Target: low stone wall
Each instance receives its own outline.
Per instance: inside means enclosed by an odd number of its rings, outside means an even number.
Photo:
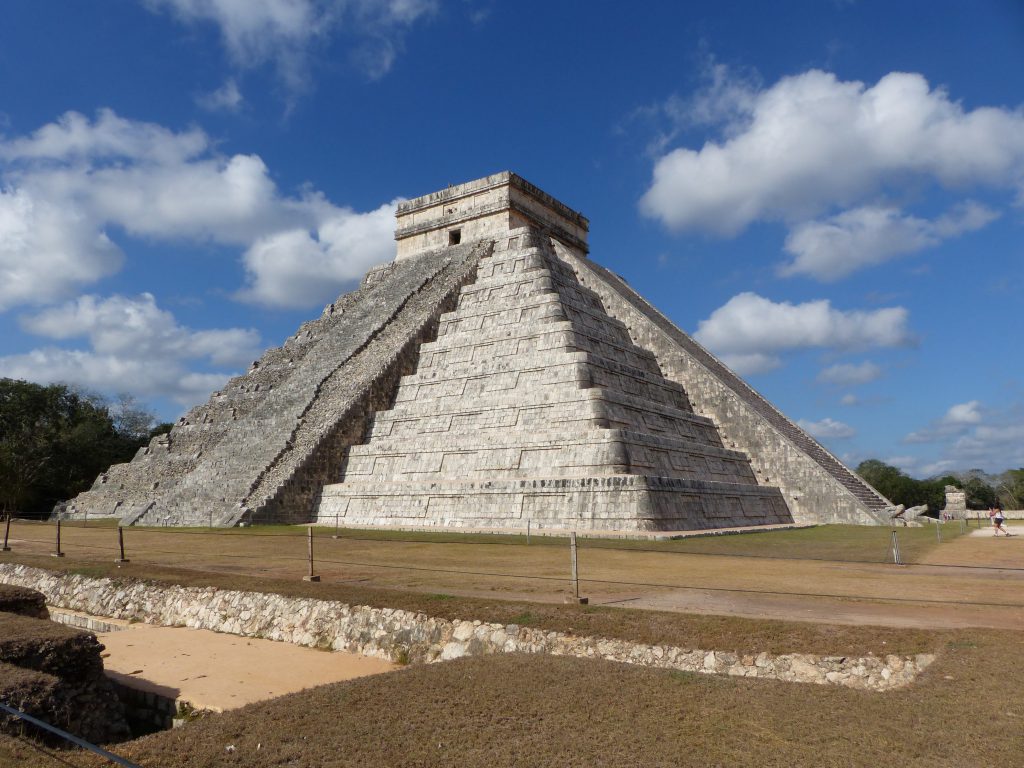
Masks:
[[[95,579],[73,574],[58,574],[19,564],[0,564],[0,583],[29,586],[42,592],[52,606],[96,615],[168,626],[183,626],[288,642],[304,646],[353,652],[403,663],[429,663],[473,655],[520,652],[598,658],[656,668],[820,684],[833,684],[883,692],[907,685],[934,660],[934,655],[845,657],[808,654],[748,654],[644,644],[606,638],[582,637],[521,626],[441,619],[402,610],[349,605],[342,602],[196,587],[160,586],[133,580]]]
[[[128,724],[134,738],[172,728],[185,721],[178,716],[181,705],[177,699],[140,689],[114,678],[110,678],[114,690],[124,707]]]

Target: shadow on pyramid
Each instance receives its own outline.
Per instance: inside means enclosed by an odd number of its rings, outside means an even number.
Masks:
[[[91,489],[54,510],[62,516],[117,516],[126,525],[235,525],[240,523],[307,522],[346,526],[455,527],[492,530],[557,529],[663,532],[820,522],[885,523],[889,502],[616,277],[587,258],[587,219],[514,174],[502,173],[402,203],[398,209],[397,259],[370,272],[358,290],[344,295],[279,348],[271,351],[133,458],[101,475]]]

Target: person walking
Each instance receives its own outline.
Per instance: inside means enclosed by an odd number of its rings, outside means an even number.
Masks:
[[[997,502],[994,507],[989,511],[992,518],[994,529],[994,536],[998,536],[1001,531],[1006,536],[1013,536],[1003,525],[1005,520],[1000,503]]]

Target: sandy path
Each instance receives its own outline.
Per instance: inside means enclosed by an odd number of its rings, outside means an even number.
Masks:
[[[223,711],[323,684],[391,671],[399,667],[389,662],[348,653],[321,651],[280,642],[222,634],[205,630],[132,624],[124,630],[97,634],[106,647],[104,664],[109,673],[132,687],[186,700],[196,708]]]

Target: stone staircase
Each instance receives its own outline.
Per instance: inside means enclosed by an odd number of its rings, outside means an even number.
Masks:
[[[374,378],[409,340],[401,335],[418,334],[441,314],[446,296],[457,295],[467,264],[479,257],[479,249],[469,245],[434,253],[371,272],[361,288],[328,306],[320,319],[303,325],[282,347],[268,351],[246,375],[234,378],[205,404],[191,410],[167,435],[156,438],[129,463],[110,468],[89,490],[55,510],[64,516],[113,515],[122,517],[122,524],[159,525],[232,525],[255,514],[282,493],[308,463],[323,437],[374,384]],[[324,388],[346,380],[348,400],[324,407]],[[378,339],[387,350],[377,349],[379,360],[367,362],[365,352]],[[294,517],[310,519],[312,500],[307,497],[305,509],[288,511]]]
[[[725,449],[712,421],[693,413],[683,387],[664,378],[653,354],[633,344],[623,323],[608,316],[596,294],[580,285],[572,271],[556,257],[549,240],[534,229],[523,228],[498,241],[492,254],[480,261],[475,281],[463,287],[456,310],[441,316],[437,339],[421,347],[416,372],[401,379],[392,409],[375,413],[365,443],[349,448],[340,482],[326,486],[317,512],[321,521],[361,525],[458,525],[485,527],[503,520],[543,520],[550,525],[581,523],[588,528],[665,530],[790,521],[778,490],[759,487],[746,455]]]

